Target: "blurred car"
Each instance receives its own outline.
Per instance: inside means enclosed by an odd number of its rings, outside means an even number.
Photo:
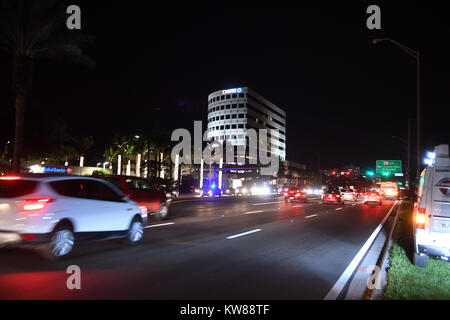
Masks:
[[[95,177],[101,179],[102,179],[112,184],[122,191],[127,197],[139,204],[141,207],[146,209],[149,215],[153,215],[160,220],[165,220],[169,218],[169,209],[171,201],[162,190],[157,190],[149,184],[146,179],[137,177],[110,175],[112,176],[103,175]]]
[[[229,196],[233,195],[234,196],[236,192],[236,190],[234,188],[231,187],[223,189],[226,190],[223,192],[227,195],[231,195]]]
[[[306,193],[302,192],[300,189],[300,188],[295,187],[291,187],[284,191],[283,195],[284,195],[285,202],[296,201],[307,202],[307,198]]]
[[[372,191],[368,191],[370,192],[365,192],[363,195],[363,200],[364,204],[375,203],[382,205],[382,197],[378,192]]]
[[[200,194],[201,197],[214,197],[219,196],[217,197],[222,197],[222,190],[217,187],[218,186],[213,183],[209,186],[210,185],[204,185],[199,194]]]
[[[322,202],[325,203],[335,203],[344,204],[344,200],[341,195],[340,191],[337,189],[328,189],[326,190],[325,190],[322,196]]]
[[[356,191],[354,189],[348,188],[346,188],[341,191],[341,194],[342,198],[345,202],[345,200],[350,201],[356,202],[357,200],[358,195]]]
[[[112,184],[102,180],[88,177],[65,176],[23,175],[21,176],[5,176],[0,178],[0,246],[30,246],[43,254],[46,258],[55,259],[67,256],[77,242],[115,238],[124,238],[128,244],[137,244],[142,240],[147,217],[147,213]]]
[[[251,195],[251,188],[245,186],[241,186],[241,187],[236,188],[236,190],[235,194],[238,196],[244,196]]]

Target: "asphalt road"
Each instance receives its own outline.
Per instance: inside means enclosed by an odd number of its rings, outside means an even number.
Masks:
[[[130,247],[117,240],[80,244],[67,259],[54,263],[43,260],[34,252],[22,249],[0,249],[0,299],[323,299],[393,205],[393,201],[384,201],[382,206],[348,202],[344,205],[323,204],[317,199],[311,199],[306,203],[285,203],[282,198],[275,196],[254,196],[207,199],[187,199],[175,201],[171,207],[172,219],[165,221],[150,221],[146,229],[143,244]],[[81,270],[81,290],[68,290],[66,283],[70,275],[66,271],[69,265],[78,265]]]

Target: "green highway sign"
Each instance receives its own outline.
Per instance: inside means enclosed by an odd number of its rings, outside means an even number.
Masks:
[[[402,161],[400,160],[377,160],[376,163],[376,173],[385,176],[389,176],[394,175],[397,173],[402,173]]]

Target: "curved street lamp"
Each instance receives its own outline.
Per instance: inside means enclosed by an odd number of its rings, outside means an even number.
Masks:
[[[419,76],[420,64],[420,52],[412,49],[392,39],[388,38],[380,38],[378,39],[373,39],[373,44],[378,44],[385,41],[389,41],[397,46],[409,55],[416,59],[416,78],[417,76],[416,82],[417,90],[416,88],[417,94],[417,161],[416,178],[419,179],[421,161],[420,156],[420,80]]]

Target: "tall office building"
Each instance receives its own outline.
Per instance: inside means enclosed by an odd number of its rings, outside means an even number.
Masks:
[[[271,135],[270,130],[268,130],[268,152],[274,154],[283,161],[286,159],[286,113],[281,109],[257,93],[246,87],[215,91],[208,96],[208,128],[207,137],[214,140],[225,141],[235,146],[243,145],[247,145],[247,130],[252,128],[259,132],[258,129],[274,129],[278,130],[278,134]]]

